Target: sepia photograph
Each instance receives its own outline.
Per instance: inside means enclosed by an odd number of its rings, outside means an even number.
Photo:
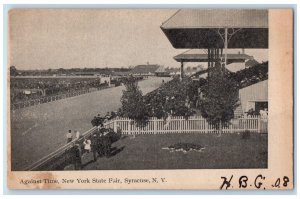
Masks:
[[[206,9],[13,9],[9,11],[8,22],[8,103],[9,130],[8,168],[12,173],[25,172],[47,172],[47,176],[56,171],[66,172],[70,175],[83,175],[82,171],[105,172],[131,171],[152,172],[168,171],[172,172],[229,170],[264,171],[271,169],[270,156],[275,132],[270,130],[269,106],[271,112],[276,110],[275,91],[270,92],[272,74],[279,66],[269,65],[271,33],[269,29],[270,20],[269,9]],[[17,179],[18,186],[30,184],[62,184],[65,180],[47,179]],[[123,184],[140,183],[152,184],[154,179],[108,178],[109,183]],[[226,183],[230,175],[223,179],[219,177],[216,189],[229,188]],[[292,176],[281,176],[281,183],[292,183]],[[292,143],[293,132],[287,129],[287,139]],[[293,165],[292,156],[287,156],[288,165]],[[287,154],[292,155],[292,145],[288,145]],[[92,182],[100,184],[102,179],[93,179]],[[270,95],[274,101],[270,107]],[[292,121],[292,117],[284,119]],[[285,96],[292,100],[291,95]],[[193,189],[198,186],[188,186]],[[285,105],[292,106],[292,102]]]

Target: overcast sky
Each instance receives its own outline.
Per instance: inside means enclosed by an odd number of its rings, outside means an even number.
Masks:
[[[47,10],[14,10],[10,12],[10,26],[9,41],[10,65],[14,65],[18,69],[35,69],[92,67],[124,67],[147,63],[156,64],[173,67],[179,67],[180,64],[173,59],[174,56],[187,50],[185,49],[174,49],[160,28],[161,24],[174,14],[178,10],[168,9],[158,10],[142,9],[137,9],[127,10],[123,9],[113,10],[102,9],[80,10]],[[261,62],[268,60],[267,50],[247,50],[246,48],[245,52]]]

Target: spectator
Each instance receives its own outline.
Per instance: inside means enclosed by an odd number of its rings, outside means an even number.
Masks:
[[[263,121],[267,121],[268,117],[268,112],[266,107],[264,110],[260,110],[260,114],[261,118]]]
[[[108,121],[111,117],[110,113],[108,111],[105,116],[105,117]]]
[[[99,136],[97,138],[97,146],[96,148],[99,156],[102,157],[104,154],[104,152],[103,147],[104,149],[103,140],[104,137],[103,132],[102,134],[100,130]]]
[[[103,122],[103,120],[101,116],[100,115],[99,113],[96,117],[97,125],[98,126],[102,124]]]
[[[93,127],[98,125],[97,117],[96,116],[92,119],[91,123]]]
[[[87,139],[85,139],[83,143],[85,152],[90,153],[91,151],[91,140]]]
[[[97,142],[98,138],[97,140],[97,135],[95,132],[91,138],[91,150],[93,153],[93,157],[95,162],[97,159],[97,153],[98,151],[97,146]]]
[[[252,108],[247,111],[249,112],[246,112],[247,114],[248,117],[249,115],[252,116],[256,113],[255,112],[253,108]]]
[[[72,134],[71,130],[69,130],[66,136],[67,138],[67,143],[71,142],[72,140]]]
[[[117,115],[113,110],[111,113],[111,119],[115,118]]]
[[[80,132],[77,130],[74,131],[75,135],[75,139],[78,140],[80,137]]]
[[[108,135],[107,136],[108,132],[107,130],[103,135],[102,137],[103,153],[105,156],[105,157],[109,157],[110,155],[111,145],[111,141]]]
[[[75,147],[74,153],[75,151],[74,157],[75,155],[75,170],[80,170],[82,167],[82,158],[81,160],[82,153],[80,145],[78,143],[76,145],[75,143],[74,149]]]
[[[121,129],[120,125],[117,125],[117,133],[120,134],[122,133],[122,129]]]
[[[168,114],[165,120],[165,125],[164,126],[165,128],[169,128],[169,125],[171,121],[171,117],[170,114],[166,113]]]

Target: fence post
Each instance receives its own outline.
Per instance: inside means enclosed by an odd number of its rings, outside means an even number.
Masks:
[[[127,120],[128,124],[128,133],[130,136],[131,132],[131,121],[129,120]]]
[[[257,116],[258,126],[258,133],[261,133],[261,117],[259,116]]]
[[[205,132],[207,135],[209,128],[209,127],[208,123],[206,119],[204,119],[205,127]]]
[[[117,132],[117,120],[114,120],[113,122],[113,126],[114,132]]]
[[[157,119],[153,119],[154,123],[154,134],[157,134],[157,124],[158,120]]]
[[[181,132],[182,134],[182,120],[180,115],[179,118],[179,130],[181,131],[176,133],[180,133]]]
[[[243,132],[247,131],[246,130],[246,124],[248,117],[248,116],[242,119],[243,127]]]

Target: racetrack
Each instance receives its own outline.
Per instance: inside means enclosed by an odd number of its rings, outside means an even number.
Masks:
[[[44,156],[54,151],[59,147],[66,143],[65,133],[70,129],[73,131],[78,130],[82,133],[86,131],[92,127],[90,122],[93,117],[99,113],[102,115],[109,111],[115,111],[121,106],[120,98],[124,89],[124,86],[120,86],[78,96],[29,107],[17,110],[11,111],[11,150],[12,170],[22,170]],[[171,78],[148,77],[150,78],[139,82],[140,87],[144,95],[145,94],[155,89],[161,85],[163,78],[166,82]]]

